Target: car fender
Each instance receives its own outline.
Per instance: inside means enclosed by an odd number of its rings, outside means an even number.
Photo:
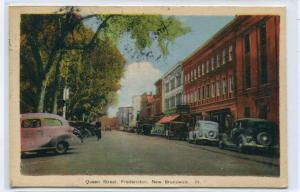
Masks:
[[[69,145],[79,144],[80,142],[80,141],[75,135],[71,134],[63,134],[51,139],[51,142],[50,140],[49,145],[54,147],[55,146],[60,142],[65,142]]]

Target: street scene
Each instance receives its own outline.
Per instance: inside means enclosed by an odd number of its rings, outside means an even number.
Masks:
[[[204,146],[191,144],[182,141],[168,140],[160,137],[146,136],[116,131],[107,131],[103,133],[102,141],[97,141],[96,137],[89,137],[85,139],[83,144],[64,155],[55,155],[54,153],[42,154],[29,154],[22,159],[22,172],[26,175],[76,175],[80,174],[87,175],[121,175],[125,174],[154,175],[245,175],[270,176],[278,176],[278,158],[273,158],[268,154],[241,154],[235,151],[226,151],[210,146]]]
[[[81,14],[80,9],[75,7],[64,7],[51,14],[25,14],[21,16],[20,59],[20,91],[21,173],[25,175],[182,175],[258,176],[275,177],[280,176],[280,152],[279,137],[281,129],[279,119],[279,31],[280,17],[275,15],[211,16],[191,16],[171,15]]]

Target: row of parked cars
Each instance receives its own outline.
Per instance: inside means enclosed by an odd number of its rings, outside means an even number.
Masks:
[[[22,114],[20,118],[21,130],[21,150],[22,154],[30,152],[44,153],[48,151],[53,151],[59,154],[63,154],[73,147],[83,142],[83,138],[93,136],[95,135],[95,125],[90,124],[85,122],[68,122],[63,118],[59,116],[54,114],[42,113],[28,113],[26,114]]]
[[[235,121],[233,127],[223,132],[219,132],[220,128],[218,123],[213,121],[200,120],[196,121],[195,126],[185,129],[181,127],[182,132],[179,132],[178,135],[184,137],[189,143],[202,144],[210,144],[218,146],[221,149],[228,148],[235,149],[240,152],[245,152],[251,149],[256,149],[271,150],[278,149],[279,143],[279,131],[277,126],[273,122],[266,120],[262,119],[250,118],[243,118]],[[169,137],[170,134],[174,134],[170,128],[162,124],[151,126],[151,132],[148,125],[146,130],[152,135],[157,135],[162,136]],[[141,126],[143,131],[143,124],[142,126]]]

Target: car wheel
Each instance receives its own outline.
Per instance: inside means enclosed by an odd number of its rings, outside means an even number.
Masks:
[[[224,145],[223,141],[219,141],[218,144],[219,149],[224,149]]]
[[[244,145],[243,140],[241,137],[238,141],[237,146],[238,152],[243,153],[244,151]]]
[[[65,142],[60,142],[56,145],[56,149],[55,150],[57,154],[65,154],[67,152],[68,148],[68,144]]]

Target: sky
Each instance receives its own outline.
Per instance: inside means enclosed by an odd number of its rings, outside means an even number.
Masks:
[[[154,83],[165,73],[178,63],[183,60],[204,44],[210,38],[229,22],[234,19],[234,16],[176,16],[176,18],[191,28],[191,32],[177,38],[173,44],[169,44],[169,53],[168,55],[157,60],[154,59],[144,60],[133,58],[126,53],[126,47],[128,47],[128,42],[133,44],[129,36],[125,34],[121,40],[118,48],[126,60],[125,72],[123,77],[121,80],[121,89],[117,92],[118,96],[118,103],[114,106],[109,107],[108,114],[110,117],[115,116],[119,107],[131,106],[131,100],[132,96],[143,94],[145,92],[150,92],[155,93],[155,88]],[[151,48],[156,55],[159,55],[159,48],[154,44]]]

